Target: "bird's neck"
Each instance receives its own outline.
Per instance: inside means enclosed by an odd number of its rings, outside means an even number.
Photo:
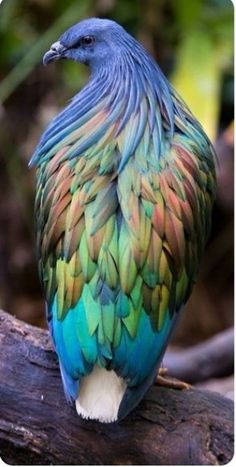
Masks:
[[[173,132],[174,122],[174,111],[173,90],[169,83],[158,66],[154,61],[142,47],[134,40],[134,50],[128,49],[116,55],[113,60],[103,63],[91,70],[91,80],[78,97],[87,96],[97,95],[97,105],[105,97],[107,112],[116,114],[116,119],[120,122],[118,132],[122,130],[130,118],[140,111],[144,101],[147,103],[151,125],[157,107],[160,113],[160,117],[163,121],[163,124]]]
[[[173,135],[175,122],[178,111],[175,96],[171,87],[159,68],[143,49],[135,50],[135,45],[133,50],[129,50],[117,55],[113,61],[102,65],[92,72],[90,81],[75,97],[72,101],[53,121],[43,136],[30,164],[39,164],[52,158],[63,145],[70,145],[65,157],[73,159],[79,156],[108,137],[116,140],[118,137],[123,154],[120,169],[124,166],[132,153],[134,153],[146,133],[152,141],[157,160],[159,157],[163,143]]]

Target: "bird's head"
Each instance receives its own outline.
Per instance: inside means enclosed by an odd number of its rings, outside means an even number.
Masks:
[[[130,37],[122,27],[115,22],[107,19],[91,18],[82,21],[68,29],[51,47],[49,51],[43,56],[43,63],[46,65],[53,61],[61,59],[69,59],[89,65],[92,68],[111,60],[118,56],[124,46],[124,38]]]

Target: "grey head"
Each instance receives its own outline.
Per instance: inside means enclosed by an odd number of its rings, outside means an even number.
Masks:
[[[134,39],[118,24],[112,20],[96,18],[91,18],[82,21],[76,24],[63,33],[59,40],[53,44],[48,52],[44,56],[43,61],[45,65],[53,61],[61,59],[69,59],[86,64],[93,68],[97,67],[102,64],[112,61],[123,51],[128,41]]]

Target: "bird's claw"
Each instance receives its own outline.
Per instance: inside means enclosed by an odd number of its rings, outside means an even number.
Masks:
[[[167,368],[160,368],[156,379],[155,384],[156,384],[163,387],[168,387],[173,389],[177,389],[181,390],[186,389],[190,389],[191,387],[191,385],[185,382],[174,378],[168,377],[166,377],[168,370]]]

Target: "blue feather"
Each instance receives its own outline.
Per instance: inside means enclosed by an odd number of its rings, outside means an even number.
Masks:
[[[133,354],[133,358],[136,364],[137,368],[136,376],[129,382],[128,387],[121,402],[119,409],[118,416],[119,421],[125,417],[141,400],[150,386],[154,381],[161,363],[165,350],[176,324],[176,322],[179,318],[179,314],[175,314],[171,321],[168,316],[166,319],[162,330],[154,335],[150,343],[150,323],[147,317],[145,318],[143,313],[143,321],[142,330],[145,335],[139,334],[138,345]],[[147,347],[144,346],[143,337],[146,342]],[[144,349],[145,355],[140,351],[140,349]],[[147,332],[146,325],[149,328]],[[142,329],[140,325],[139,330]]]

